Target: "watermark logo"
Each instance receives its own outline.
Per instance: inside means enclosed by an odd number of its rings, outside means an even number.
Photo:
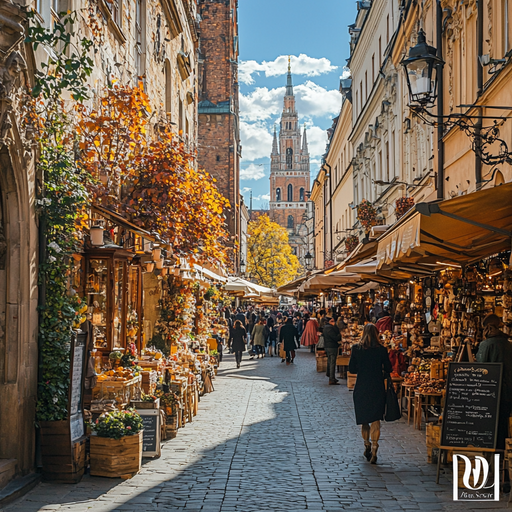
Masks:
[[[499,501],[499,454],[494,454],[494,467],[492,473],[488,460],[480,456],[476,456],[472,462],[466,455],[453,454],[453,499],[456,501]]]

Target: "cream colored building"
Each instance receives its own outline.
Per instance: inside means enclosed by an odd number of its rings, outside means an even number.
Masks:
[[[354,186],[352,165],[353,151],[349,138],[352,128],[352,104],[350,100],[351,88],[351,80],[342,80],[341,90],[344,97],[340,114],[337,119],[336,125],[330,141],[324,164],[330,173],[330,177],[332,189],[331,199],[332,203],[332,220],[330,224],[329,243],[332,250],[334,264],[339,262],[348,254],[344,243],[348,235],[355,233],[353,226],[355,220],[354,199]]]
[[[498,185],[512,180],[512,160],[505,158],[499,159],[500,151],[504,154],[512,148],[512,121],[506,119],[512,116],[512,89],[510,85],[512,74],[512,64],[510,58],[512,47],[512,0],[484,0],[480,3],[475,0],[461,2],[454,0],[443,0],[441,18],[433,1],[424,5],[408,2],[392,55],[393,62],[399,63],[417,41],[419,27],[425,32],[427,44],[437,48],[444,62],[442,90],[444,125],[439,142],[437,132],[432,142],[425,142],[425,136],[419,138],[427,147],[426,151],[432,158],[433,170],[438,178],[436,196],[444,199],[469,193],[479,189]],[[506,144],[500,148],[499,142],[484,146],[482,153],[474,150],[479,144],[474,128],[464,131],[448,117],[456,115],[461,116],[469,124],[479,124],[478,116],[486,116],[481,121],[483,134],[497,121],[499,129],[499,138]],[[419,119],[416,124],[407,105],[409,101],[405,84],[405,71],[401,69],[404,109],[404,119],[410,119],[413,129],[426,131],[433,130]],[[425,116],[431,121],[436,114],[439,103],[439,95],[433,106],[427,108],[431,115]],[[411,155],[415,148],[411,145]]]

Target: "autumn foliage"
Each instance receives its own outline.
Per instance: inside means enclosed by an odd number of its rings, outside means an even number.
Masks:
[[[258,284],[274,288],[281,286],[296,278],[301,269],[298,258],[293,254],[292,249],[288,242],[288,234],[285,228],[274,222],[266,215],[262,215],[255,221],[250,222],[248,226],[248,273],[251,279],[255,280]]]
[[[80,141],[81,158],[80,165],[93,176],[94,180],[90,190],[94,203],[110,209],[124,216],[143,228],[158,235],[173,246],[174,254],[178,256],[193,256],[199,261],[226,261],[225,249],[228,235],[225,225],[224,209],[229,207],[229,202],[217,191],[214,178],[206,172],[197,170],[194,165],[194,156],[186,147],[183,141],[172,132],[171,125],[165,120],[157,120],[151,110],[148,98],[141,87],[114,86],[105,91],[94,109],[80,107],[78,129]]]

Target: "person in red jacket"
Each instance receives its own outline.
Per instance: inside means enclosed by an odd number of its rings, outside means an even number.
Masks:
[[[378,321],[377,321],[375,325],[380,333],[382,333],[386,331],[392,331],[393,327],[393,323],[392,318],[388,310],[384,308],[383,315]]]

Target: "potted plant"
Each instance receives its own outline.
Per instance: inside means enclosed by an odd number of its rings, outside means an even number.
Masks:
[[[377,216],[377,212],[374,206],[369,200],[363,199],[357,207],[357,217],[362,225],[366,232],[369,232],[371,228],[377,223],[376,216]]]
[[[143,424],[141,416],[133,410],[115,411],[102,414],[91,426],[93,433],[90,438],[90,463],[91,467],[90,474],[94,476],[102,476],[116,478],[129,478],[138,472],[141,468],[143,441]]]

